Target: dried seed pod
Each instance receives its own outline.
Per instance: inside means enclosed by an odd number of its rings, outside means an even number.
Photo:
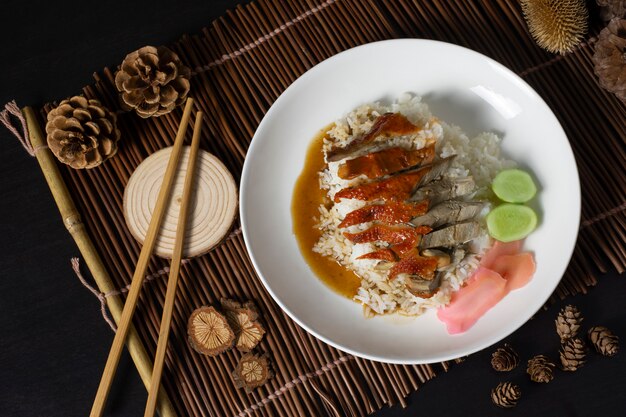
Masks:
[[[594,326],[589,329],[588,336],[591,343],[597,352],[605,356],[613,356],[619,351],[619,338],[607,328],[603,326]]]
[[[235,338],[234,332],[230,327],[226,318],[212,307],[201,307],[193,311],[188,322],[188,340],[191,347],[199,353],[211,356],[215,356],[231,348],[234,342]]]
[[[568,305],[560,311],[555,321],[556,331],[560,338],[562,343],[568,339],[574,337],[578,334],[583,318],[579,310],[574,305]]]
[[[579,338],[570,338],[561,346],[560,355],[560,359],[563,371],[575,371],[584,365],[587,348],[583,341]]]
[[[243,305],[235,301],[222,298],[221,303],[226,312],[226,317],[235,334],[236,338],[235,346],[242,352],[249,352],[256,347],[263,337],[265,331],[262,325],[257,321],[258,315],[256,308],[253,303],[249,302]]]
[[[562,53],[571,52],[582,40],[587,31],[588,12],[584,0],[521,0],[522,10],[531,34],[539,46],[553,53]]]
[[[556,365],[545,355],[537,355],[529,360],[527,367],[527,372],[533,382],[543,383],[547,383],[551,381],[554,377],[553,371]]]
[[[491,392],[491,398],[493,403],[499,407],[506,408],[511,408],[517,405],[517,403],[521,397],[521,391],[518,385],[508,382],[500,382]]]
[[[253,389],[261,386],[271,378],[272,374],[267,357],[267,355],[259,355],[248,353],[241,358],[232,374],[234,382],[238,388],[244,388],[246,392],[250,393]]]
[[[512,348],[509,344],[505,344],[504,346],[497,349],[492,355],[491,364],[494,370],[502,372],[511,370],[515,368],[519,363],[519,356]]]
[[[599,33],[598,39],[595,45],[593,58],[594,64],[594,72],[598,77],[600,86],[610,92],[614,93],[622,102],[626,103],[626,19],[621,19],[615,18]]]

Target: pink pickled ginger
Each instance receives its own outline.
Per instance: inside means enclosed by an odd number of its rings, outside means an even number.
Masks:
[[[507,243],[496,240],[494,244],[485,255],[482,259],[480,265],[493,270],[492,266],[494,262],[501,256],[514,255],[519,253],[523,244],[523,240],[519,240]]]
[[[483,267],[479,267],[475,272],[467,285],[466,285],[456,292],[452,294],[451,301],[446,307],[438,310],[437,315],[439,319],[447,325],[448,334],[456,334],[464,332],[474,325],[476,321],[501,300],[507,293],[506,286],[507,282],[498,273]]]
[[[528,283],[533,276],[536,269],[536,265],[532,254],[528,252],[524,252],[514,255],[507,255],[501,256],[495,259],[491,266],[492,270],[500,274],[507,282],[507,291],[511,291],[522,287]]]

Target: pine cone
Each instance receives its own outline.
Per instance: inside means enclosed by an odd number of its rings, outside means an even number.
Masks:
[[[588,330],[588,336],[592,344],[597,352],[605,356],[613,356],[619,351],[619,338],[615,335],[607,328],[603,326],[594,326]]]
[[[610,21],[606,28],[601,31],[596,42],[593,60],[595,64],[594,71],[598,77],[600,86],[605,89],[615,94],[622,102],[626,103],[626,19],[615,19]]]
[[[46,128],[48,146],[55,156],[62,162],[76,169],[87,168],[92,168],[99,165],[117,152],[117,143],[120,137],[120,132],[116,127],[116,115],[102,105],[98,100],[90,99],[80,96],[75,96],[63,101],[48,114]]]
[[[497,385],[491,392],[491,398],[493,403],[498,406],[504,408],[511,408],[515,406],[521,397],[521,391],[518,385],[513,384],[509,382],[502,382]]]
[[[600,13],[601,18],[606,21],[610,20],[614,18],[622,18],[626,16],[626,0],[596,0],[597,4],[601,6]]]
[[[562,342],[577,335],[581,325],[583,318],[579,310],[574,305],[568,305],[564,308],[562,308],[555,321],[557,334],[560,336]]]
[[[583,341],[579,338],[570,338],[561,346],[560,357],[563,371],[575,371],[584,365],[587,349]]]
[[[156,47],[146,46],[127,55],[115,76],[115,85],[121,94],[122,106],[127,110],[135,109],[138,115],[144,118],[163,115],[170,112],[178,105],[184,102],[190,88],[189,80],[191,73],[190,69],[182,64],[178,56],[171,50],[163,46]]]
[[[506,344],[505,343],[504,347],[498,348],[492,355],[491,364],[494,370],[502,372],[509,371],[513,369],[518,365],[519,361],[519,357],[517,353],[512,349],[510,345]]]
[[[548,383],[554,378],[553,371],[556,365],[550,361],[548,357],[544,355],[538,355],[528,360],[527,372],[530,376],[530,378],[533,382],[544,383]]]

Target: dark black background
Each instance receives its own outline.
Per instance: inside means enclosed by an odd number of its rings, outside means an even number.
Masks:
[[[73,276],[69,260],[79,252],[64,227],[38,166],[6,130],[0,128],[0,249],[0,417],[32,416],[61,417],[87,415],[91,405],[112,338],[112,332],[101,318],[97,301]],[[30,2],[2,0],[0,12],[0,104],[15,98],[20,105],[37,104],[78,93],[81,86],[91,82],[92,72],[121,61],[126,53],[146,44],[168,44],[184,33],[194,33],[239,2],[231,0],[198,0],[158,4],[153,1],[64,1]],[[540,385],[531,383],[525,373],[525,362],[532,354],[545,353],[556,359],[558,344],[553,322],[556,313],[566,302],[576,304],[586,316],[586,325],[605,324],[626,340],[626,281],[615,273],[600,277],[600,284],[586,296],[575,296],[540,313],[507,340],[520,351],[524,364],[509,374],[497,374],[488,366],[492,348],[473,355],[464,363],[424,385],[411,398],[408,410],[396,407],[379,412],[379,416],[463,416],[470,415],[553,416],[626,416],[626,351],[608,359],[592,353],[587,365],[574,374],[558,371],[552,384]],[[122,359],[107,411],[110,416],[141,416],[147,394],[126,354]],[[521,384],[524,398],[515,410],[501,410],[490,404],[489,390],[503,379]]]

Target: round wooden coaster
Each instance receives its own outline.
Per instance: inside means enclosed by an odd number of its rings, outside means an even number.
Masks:
[[[231,174],[221,161],[207,151],[199,150],[194,187],[191,197],[186,229],[186,236],[183,255],[186,259],[204,254],[221,241],[228,232],[235,218],[238,201],[236,184]],[[124,193],[123,210],[127,225],[135,239],[143,244],[172,148],[166,148],[152,154],[139,165],[130,178]],[[190,149],[186,146],[182,152],[172,189],[172,197],[164,215],[160,233],[156,241],[154,253],[165,258],[172,258],[174,243],[183,187]]]

